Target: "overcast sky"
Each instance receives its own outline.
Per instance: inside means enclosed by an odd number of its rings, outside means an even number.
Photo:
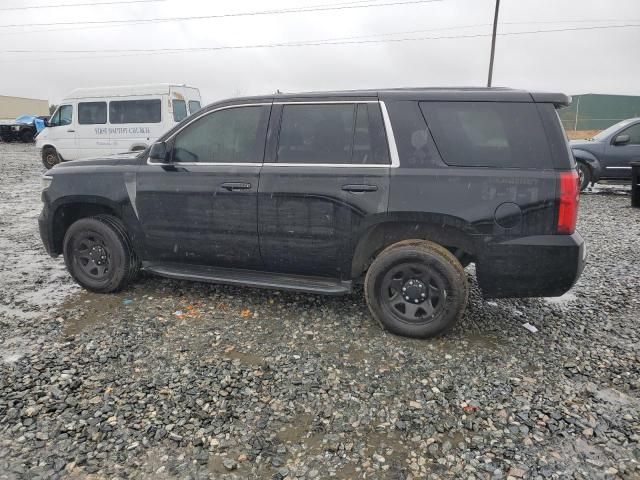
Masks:
[[[98,6],[102,2],[117,0],[95,0],[94,5],[57,8],[23,9],[27,6],[91,3],[87,0],[0,0],[0,94],[48,99],[57,104],[67,92],[79,87],[161,82],[185,83],[199,87],[205,104],[230,96],[292,91],[417,86],[484,86],[486,82],[495,0],[444,0],[427,2],[412,0],[292,0],[219,2],[191,0],[141,1]],[[500,14],[493,85],[537,90],[560,91],[567,93],[616,93],[640,95],[640,0],[502,0]],[[120,25],[88,24],[82,22],[187,17],[196,17],[305,7],[340,6],[340,10],[331,10]],[[336,45],[215,50],[173,53],[139,53],[132,50],[261,45],[327,40],[352,43]],[[511,35],[500,34],[569,28],[573,31]],[[75,25],[6,27],[12,25],[79,22]],[[574,29],[632,24],[638,27],[579,30]],[[424,39],[424,37],[468,36],[464,38]],[[6,50],[29,50],[29,53],[11,53]],[[51,50],[82,51],[65,54]]]

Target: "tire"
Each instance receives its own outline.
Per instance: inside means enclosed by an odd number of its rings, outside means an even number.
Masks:
[[[50,169],[54,166],[58,164],[61,160],[59,155],[54,147],[44,147],[42,150],[42,160],[43,164],[46,169]]]
[[[592,180],[592,174],[591,169],[585,162],[577,161],[577,167],[580,180],[580,191],[584,190],[588,187]]]
[[[26,129],[21,132],[20,133],[20,140],[24,143],[32,143],[34,140],[34,135],[32,131],[27,129]]]
[[[124,288],[137,277],[140,269],[140,262],[133,248],[124,226],[120,220],[110,215],[98,215],[93,217],[84,218],[76,221],[69,227],[65,235],[63,245],[64,258],[67,269],[77,283],[88,290],[99,293],[109,293],[118,291]]]
[[[395,334],[417,338],[427,338],[441,334],[454,325],[462,316],[466,308],[469,288],[463,267],[453,254],[445,248],[432,242],[423,240],[409,240],[389,246],[377,256],[366,274],[364,290],[367,303],[372,314],[382,327]]]

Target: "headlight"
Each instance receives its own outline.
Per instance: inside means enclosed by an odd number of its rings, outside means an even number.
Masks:
[[[47,189],[50,185],[53,179],[53,177],[45,174],[41,176],[41,180],[42,188],[43,190]]]
[[[14,131],[18,131],[20,130],[20,126],[16,125],[12,126],[12,128]]]

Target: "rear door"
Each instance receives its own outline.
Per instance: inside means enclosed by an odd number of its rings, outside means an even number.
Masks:
[[[264,165],[261,173],[258,199],[260,246],[265,267],[268,271],[348,279],[350,275],[352,253],[358,239],[372,221],[386,215],[388,198],[390,162],[380,107],[377,101],[329,101],[323,102],[300,102],[275,104],[270,125],[268,161]]]
[[[78,110],[76,134],[76,144],[79,158],[89,158],[111,153],[110,137],[107,122],[107,102],[99,100],[78,101]]]
[[[636,124],[629,126],[622,130],[612,137],[605,149],[605,157],[603,163],[606,178],[621,179],[630,178],[631,174],[631,169],[630,162],[633,160],[640,160],[640,121]],[[629,139],[628,143],[616,145],[614,141],[619,135],[628,135]]]

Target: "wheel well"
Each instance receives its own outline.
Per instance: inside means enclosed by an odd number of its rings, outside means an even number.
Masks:
[[[85,203],[70,203],[60,206],[55,212],[53,222],[53,245],[54,253],[60,254],[63,253],[63,242],[67,229],[76,221],[82,218],[94,216],[100,214],[109,214],[118,217],[115,211],[111,208],[101,204]]]
[[[453,253],[464,266],[474,261],[477,250],[469,236],[457,228],[441,224],[437,225],[426,223],[404,222],[391,222],[377,225],[368,230],[362,236],[354,252],[351,275],[354,279],[360,277],[366,272],[373,261],[382,250],[398,242],[409,240],[428,240],[443,246]]]

